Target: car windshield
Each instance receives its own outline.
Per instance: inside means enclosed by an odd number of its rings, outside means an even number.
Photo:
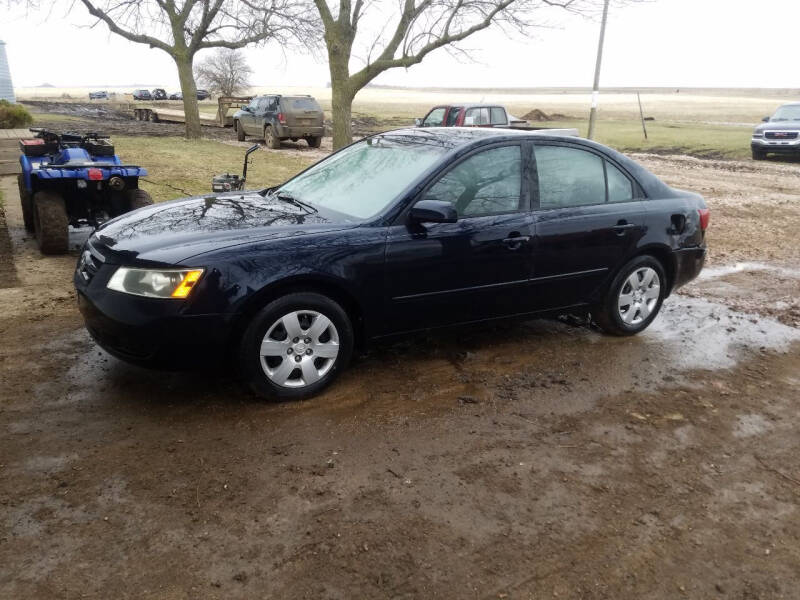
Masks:
[[[773,121],[789,121],[800,120],[800,105],[787,105],[779,108],[770,120]]]
[[[381,135],[352,145],[322,161],[283,185],[277,192],[287,194],[303,202],[333,210],[360,219],[366,219],[379,213],[385,208],[416,178],[421,175],[450,149],[439,144],[429,143],[417,136]]]

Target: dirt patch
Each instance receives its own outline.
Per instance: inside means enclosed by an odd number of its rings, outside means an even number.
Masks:
[[[560,121],[573,120],[576,118],[560,113],[553,113],[549,115],[540,109],[533,109],[521,117],[524,120],[534,122]]]
[[[0,202],[0,288],[8,288],[18,286],[18,280],[12,254],[12,249],[6,223],[5,212],[4,205]]]
[[[81,325],[70,281],[76,255],[42,258],[22,228],[13,178],[1,178],[18,285],[0,292],[0,597],[225,598],[590,598],[598,600],[761,599],[793,598],[800,583],[800,457],[797,452],[800,340],[792,305],[776,308],[783,298],[799,298],[797,174],[791,167],[644,156],[639,158],[670,183],[703,192],[712,210],[710,265],[704,276],[671,298],[652,327],[636,338],[613,338],[571,321],[536,320],[419,336],[380,347],[354,365],[326,394],[306,402],[274,405],[253,399],[228,371],[194,373],[145,371],[114,360],[94,346]],[[279,152],[306,152],[288,145]]]

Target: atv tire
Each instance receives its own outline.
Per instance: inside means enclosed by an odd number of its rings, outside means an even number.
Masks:
[[[33,195],[33,206],[35,235],[41,252],[45,254],[62,254],[68,252],[68,227],[69,223],[64,199],[60,194],[50,191],[40,191]]]
[[[24,182],[24,178],[22,174],[18,174],[18,182],[21,206],[24,225],[25,230],[29,233],[34,233],[34,225],[33,202],[31,196],[26,187]]]
[[[236,132],[236,136],[238,141],[245,141],[245,133],[240,122],[238,121],[234,121],[234,128]]]
[[[153,205],[153,200],[149,193],[141,189],[130,189],[125,192],[128,202],[128,211],[132,211],[143,207]]]
[[[273,129],[269,126],[265,127],[264,135],[265,143],[269,149],[280,149],[280,138],[275,135]]]

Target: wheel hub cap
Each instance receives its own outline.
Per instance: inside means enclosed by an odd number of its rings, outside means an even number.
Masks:
[[[618,298],[618,308],[621,319],[626,325],[638,325],[647,319],[656,307],[660,297],[660,279],[657,272],[649,267],[642,267],[633,271],[624,282],[620,290]]]
[[[259,353],[262,368],[267,377],[274,383],[283,387],[304,387],[314,383],[326,375],[334,365],[339,351],[339,337],[335,326],[331,320],[319,312],[310,310],[299,310],[287,314],[275,321],[269,328],[262,341]]]

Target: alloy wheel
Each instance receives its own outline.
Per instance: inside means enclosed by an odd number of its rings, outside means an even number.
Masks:
[[[262,341],[259,352],[261,365],[264,372],[273,383],[282,387],[299,388],[313,384],[323,378],[332,368],[339,353],[339,334],[333,322],[323,314],[313,310],[297,310],[282,316],[269,327]]]
[[[660,296],[660,279],[657,272],[649,267],[641,267],[634,270],[625,281],[620,290],[617,303],[620,317],[623,322],[628,325],[637,325],[646,320],[655,309]]]

